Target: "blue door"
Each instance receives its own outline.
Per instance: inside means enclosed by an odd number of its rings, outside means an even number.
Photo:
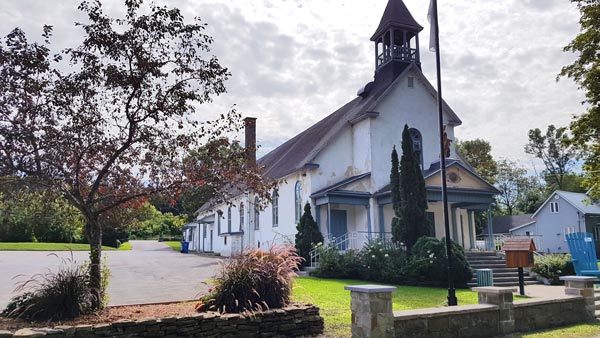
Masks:
[[[346,242],[340,243],[337,239],[342,237],[347,234],[347,214],[345,210],[331,210],[331,232],[332,236],[336,238],[336,241],[339,245],[339,250],[346,250]]]

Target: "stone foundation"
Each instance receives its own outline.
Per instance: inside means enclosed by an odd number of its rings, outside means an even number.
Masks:
[[[26,337],[30,338],[48,336],[54,338],[89,338],[112,337],[118,338],[147,337],[173,338],[198,337],[229,337],[234,338],[257,337],[286,337],[315,336],[321,334],[324,328],[324,322],[319,313],[319,308],[311,305],[295,305],[284,308],[262,312],[249,316],[234,314],[219,315],[214,313],[202,313],[188,317],[166,318],[131,321],[125,320],[107,324],[70,326],[59,326],[54,328],[36,329],[23,329],[16,332],[0,331],[0,338],[7,338]]]

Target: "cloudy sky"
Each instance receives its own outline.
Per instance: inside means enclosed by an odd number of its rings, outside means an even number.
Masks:
[[[374,47],[369,40],[379,22],[388,0],[355,1],[345,0],[262,0],[240,1],[208,0],[156,0],[161,3],[179,7],[187,18],[199,17],[208,24],[208,32],[216,39],[212,50],[233,75],[228,84],[228,93],[202,109],[206,116],[227,111],[234,103],[243,115],[258,117],[258,136],[262,155],[329,114],[355,96],[358,89],[373,79]],[[576,56],[562,52],[562,48],[578,33],[578,10],[567,0],[439,0],[440,25],[444,97],[463,120],[463,125],[456,130],[456,136],[462,140],[482,138],[491,142],[494,156],[517,160],[531,169],[533,163],[540,169],[540,165],[523,152],[528,130],[537,127],[545,129],[548,124],[563,126],[569,123],[573,114],[579,114],[585,109],[580,103],[584,97],[570,79],[564,79],[557,83],[555,79],[562,66],[572,62]],[[76,43],[82,35],[72,24],[85,18],[75,9],[81,0],[3,0],[0,15],[0,34],[5,35],[17,25],[33,36],[39,36],[43,23],[55,25],[54,44],[58,49]],[[416,20],[425,28],[421,34],[421,42],[430,41],[427,20],[428,0],[404,0]],[[421,49],[423,71],[435,86],[435,57],[423,42]],[[109,12],[121,13],[123,0],[102,0]]]

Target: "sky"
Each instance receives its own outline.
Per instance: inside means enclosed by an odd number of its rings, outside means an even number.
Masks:
[[[268,0],[235,1],[212,0],[156,0],[157,3],[180,8],[187,20],[197,16],[208,25],[206,32],[215,38],[211,51],[233,74],[227,84],[228,92],[199,110],[202,116],[211,117],[229,110],[233,105],[245,116],[257,117],[259,157],[310,126],[355,97],[357,90],[374,78],[374,46],[370,39],[381,19],[387,0],[354,1],[342,0]],[[561,51],[579,32],[577,7],[567,0],[438,0],[442,62],[442,79],[444,98],[464,122],[454,130],[458,140],[485,139],[491,143],[493,157],[514,160],[531,170],[542,170],[542,164],[523,152],[529,128],[544,129],[550,124],[566,127],[574,116],[583,112],[584,95],[570,79],[555,80],[561,68],[575,60],[576,55]],[[86,20],[77,9],[80,0],[1,0],[0,35],[5,36],[13,27],[20,27],[32,38],[39,37],[43,23],[55,26],[53,44],[58,49],[78,44],[82,35],[73,22]],[[420,33],[422,70],[435,87],[435,54],[428,51],[429,27],[427,20],[429,0],[403,0],[414,17],[425,29]],[[122,13],[124,0],[102,0],[106,10],[117,15]]]

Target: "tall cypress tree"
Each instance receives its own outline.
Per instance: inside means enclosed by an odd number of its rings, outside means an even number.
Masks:
[[[304,207],[304,213],[301,217],[297,226],[297,232],[295,236],[295,247],[299,256],[303,257],[305,259],[301,266],[306,266],[310,264],[310,252],[315,244],[322,243],[324,239],[312,215],[310,204],[307,202]]]
[[[399,160],[395,145],[391,155],[391,162],[392,166],[390,176],[390,182],[392,205],[395,215],[399,215],[400,213],[401,198],[400,191],[400,177]],[[400,221],[399,217],[395,216],[392,220],[392,240],[396,242],[403,242],[404,240],[403,235],[402,237],[403,230],[401,229],[402,225]]]
[[[405,244],[409,251],[419,238],[430,234],[430,226],[426,216],[427,204],[427,197],[425,183],[419,162],[414,151],[413,144],[409,131],[409,127],[405,125],[402,135],[402,156],[400,162],[400,181],[399,185],[400,199],[400,204],[396,213],[397,223],[401,223],[396,226],[398,234],[398,238]]]

